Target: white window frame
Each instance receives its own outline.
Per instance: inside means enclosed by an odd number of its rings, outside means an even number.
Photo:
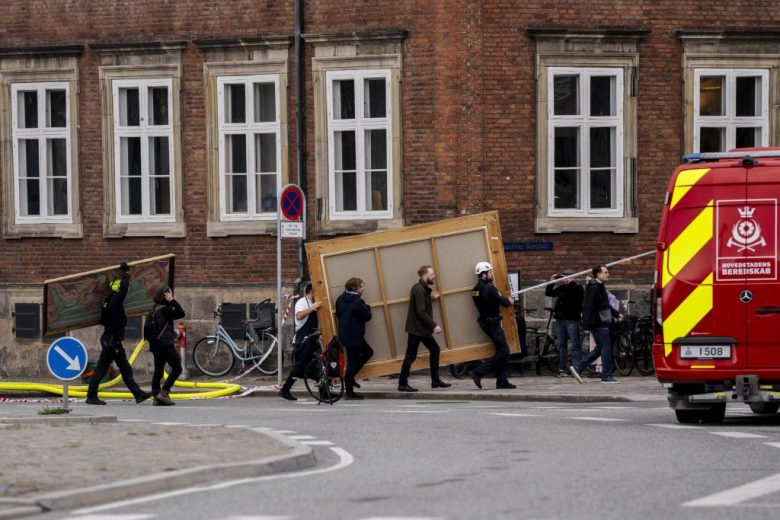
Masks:
[[[624,158],[624,121],[623,106],[625,93],[624,88],[624,69],[616,67],[549,67],[547,76],[548,102],[547,148],[548,152],[547,167],[548,217],[574,217],[578,216],[601,217],[624,217],[624,179],[625,175]],[[556,209],[554,204],[555,194],[554,136],[556,127],[579,127],[580,167],[580,194],[579,209]],[[590,209],[590,128],[612,127],[616,127],[615,134],[615,191],[614,195],[615,207],[607,209]],[[586,116],[584,112],[590,105],[590,76],[611,76],[615,78],[615,114],[611,116]],[[559,75],[579,75],[579,97],[580,115],[554,115],[554,78]]]
[[[693,152],[699,152],[701,141],[700,131],[702,127],[708,127],[725,128],[725,148],[723,152],[736,148],[736,129],[743,127],[761,127],[761,143],[757,143],[756,146],[769,146],[770,123],[769,118],[769,69],[752,69],[694,68],[693,133]],[[740,77],[757,77],[761,77],[761,108],[759,116],[747,117],[736,117],[736,79]],[[724,86],[725,108],[725,114],[721,116],[700,116],[700,82],[702,76],[725,76]]]
[[[278,209],[278,198],[282,185],[282,152],[280,82],[278,73],[264,75],[238,76],[221,76],[217,78],[218,144],[219,149],[218,156],[220,221],[230,221],[275,220]],[[225,135],[246,135],[247,193],[247,213],[231,213],[227,211],[226,160]],[[276,203],[274,212],[257,211],[256,203],[256,182],[261,175],[268,175],[256,171],[255,158],[255,140],[253,136],[258,133],[274,133],[276,150]],[[274,83],[275,113],[276,118],[274,122],[254,122],[254,90],[252,86],[256,83]],[[246,114],[245,123],[225,123],[225,84],[245,84],[246,100]]]
[[[338,70],[326,71],[327,125],[328,149],[329,220],[351,220],[360,219],[375,220],[392,218],[394,210],[393,141],[392,115],[394,99],[392,95],[390,69],[364,69],[360,70]],[[387,182],[387,209],[383,211],[367,211],[365,189],[365,130],[386,129]],[[356,155],[356,179],[357,209],[353,211],[336,211],[336,195],[334,133],[338,131],[351,131],[355,131]],[[333,119],[333,80],[353,79],[355,83],[355,120]],[[364,79],[384,77],[386,90],[386,114],[384,118],[363,118],[364,102]]]
[[[71,118],[70,87],[68,82],[30,82],[28,83],[12,83],[11,88],[12,122],[13,165],[14,212],[17,224],[60,223],[73,223],[72,195],[73,185],[73,178],[71,164],[72,157],[71,140]],[[19,149],[18,142],[22,139],[35,139],[39,141],[39,194],[41,214],[37,216],[22,215],[19,185],[20,174],[19,169]],[[46,139],[66,139],[66,165],[67,199],[68,211],[66,215],[48,215],[48,176]],[[35,90],[38,95],[38,128],[30,129],[18,128],[18,91],[30,91]],[[66,108],[66,127],[49,128],[45,126],[46,116],[46,90],[65,90]]]
[[[122,223],[175,222],[176,209],[176,181],[174,155],[174,135],[173,82],[169,77],[158,79],[125,79],[112,81],[114,151],[114,174],[116,223]],[[138,215],[123,215],[121,209],[121,141],[122,137],[140,137],[141,147],[141,185],[142,213]],[[169,148],[169,174],[170,180],[169,193],[170,199],[169,203],[170,213],[165,215],[150,215],[151,203],[149,185],[148,145],[150,137],[167,137]],[[168,94],[168,125],[148,125],[146,119],[148,112],[148,87],[166,87]],[[119,88],[139,88],[139,103],[140,123],[138,127],[120,126],[121,108],[119,101]]]

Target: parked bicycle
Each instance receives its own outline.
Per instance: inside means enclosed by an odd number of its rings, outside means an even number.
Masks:
[[[244,345],[240,348],[226,331],[221,322],[223,315],[221,304],[213,313],[213,318],[218,319],[214,334],[206,336],[197,342],[192,353],[195,366],[204,374],[214,377],[220,377],[229,373],[233,368],[237,360],[241,362],[243,367],[250,365],[264,374],[271,375],[275,374],[278,369],[276,356],[270,356],[278,346],[278,340],[272,333],[272,325],[257,330],[258,320],[241,320],[244,327]],[[262,303],[255,306],[255,315],[259,316],[258,308]]]
[[[308,392],[319,404],[326,402],[332,405],[343,396],[345,388],[341,372],[340,360],[337,353],[332,353],[322,345],[320,330],[316,330],[303,338],[302,343],[315,340],[319,348],[315,351],[315,358],[308,363],[304,371],[304,382]]]
[[[541,375],[541,367],[544,366],[553,374],[558,374],[560,359],[560,355],[557,346],[557,341],[553,331],[553,314],[554,308],[547,307],[548,317],[544,328],[527,327],[527,331],[533,336],[534,352],[533,356],[528,356],[527,360],[535,362],[535,370],[537,375]]]

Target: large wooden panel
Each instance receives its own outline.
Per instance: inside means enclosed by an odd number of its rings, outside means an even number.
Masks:
[[[102,302],[110,292],[109,283],[122,276],[118,265],[44,281],[44,335],[87,327],[98,324]],[[152,304],[152,299],[159,287],[165,286],[174,287],[174,255],[170,254],[163,256],[130,262],[130,284],[124,304],[128,316],[139,316],[147,313]]]
[[[432,264],[437,274],[440,299],[434,303],[434,318],[445,330],[435,338],[442,348],[441,365],[489,357],[494,352],[493,345],[477,324],[477,311],[471,298],[471,289],[476,282],[474,267],[477,262],[485,260],[493,263],[496,287],[504,294],[509,294],[508,279],[497,212],[492,212],[397,229],[306,244],[309,264],[316,298],[329,303],[319,310],[319,319],[325,341],[329,341],[337,329],[334,311],[335,300],[344,291],[344,283],[354,275],[366,281],[364,299],[372,308],[373,318],[366,326],[366,339],[376,353],[360,374],[364,377],[397,373],[400,369],[405,351],[407,336],[404,329],[411,286],[418,280],[417,269],[424,264]],[[512,308],[503,310],[506,335],[512,352],[519,352],[518,337]],[[415,368],[428,367],[428,351],[421,345]]]

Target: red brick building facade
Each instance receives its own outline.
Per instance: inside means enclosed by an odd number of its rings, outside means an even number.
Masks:
[[[275,281],[274,192],[280,184],[301,183],[308,197],[309,239],[395,227],[498,209],[505,242],[552,242],[552,251],[507,253],[509,268],[523,272],[523,281],[545,279],[555,270],[580,269],[653,249],[668,177],[683,153],[755,145],[780,145],[778,126],[780,9],[764,2],[614,1],[527,2],[459,0],[354,2],[302,0],[302,139],[297,140],[295,1],[48,1],[8,0],[0,24],[0,140],[3,234],[0,244],[0,375],[22,354],[14,347],[41,343],[16,340],[15,306],[42,302],[41,284],[45,279],[168,252],[177,254],[177,283],[194,320],[204,319],[215,301],[253,301],[272,294]],[[648,286],[653,277],[652,257],[615,270],[615,277],[627,286]],[[284,279],[289,286],[299,275],[297,246],[285,243]]]

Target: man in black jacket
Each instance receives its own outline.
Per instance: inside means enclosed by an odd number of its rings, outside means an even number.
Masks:
[[[173,297],[171,288],[164,287],[159,289],[154,298],[154,306],[148,319],[155,320],[158,333],[158,339],[151,340],[150,349],[154,358],[154,370],[151,387],[154,398],[153,405],[158,406],[170,406],[175,404],[170,398],[169,393],[176,380],[182,371],[181,361],[174,345],[175,335],[174,320],[183,318],[185,313],[177,301]],[[160,385],[163,376],[166,362],[171,369],[161,390]]]
[[[578,382],[583,383],[580,374],[583,368],[601,357],[602,363],[602,383],[618,383],[612,376],[612,353],[609,327],[613,318],[620,318],[621,314],[610,306],[605,284],[609,278],[609,273],[606,266],[600,265],[592,269],[593,278],[588,284],[586,292],[583,313],[583,325],[585,329],[590,331],[594,338],[596,345],[594,349],[585,356],[580,363],[572,364],[569,370]]]
[[[558,283],[547,285],[545,292],[546,296],[556,298],[553,314],[555,321],[555,332],[560,359],[558,377],[567,377],[567,365],[569,345],[571,345],[572,364],[578,366],[581,360],[580,339],[580,325],[584,295],[584,288],[572,278],[567,278]],[[573,270],[564,271],[564,276],[569,276],[575,274]],[[562,278],[557,273],[551,279]]]
[[[101,381],[108,371],[112,361],[117,364],[124,382],[139,404],[151,397],[149,393],[143,391],[134,380],[132,368],[129,363],[122,343],[127,322],[126,312],[123,304],[129,288],[129,268],[126,262],[121,262],[120,267],[123,273],[121,279],[115,280],[111,283],[111,294],[104,300],[101,312],[101,323],[104,327],[104,331],[100,338],[101,348],[100,356],[92,378],[88,386],[86,403],[93,405],[105,405],[106,402],[98,398],[98,388]]]
[[[422,342],[429,351],[430,371],[432,381],[431,388],[446,388],[452,386],[440,380],[439,375],[439,364],[440,348],[433,336],[442,332],[441,328],[433,319],[433,309],[432,302],[434,298],[432,287],[435,282],[435,275],[432,265],[423,265],[418,270],[419,281],[411,288],[408,312],[405,327],[408,337],[406,352],[399,379],[398,390],[402,392],[414,392],[418,390],[408,385],[408,378],[411,370],[411,366],[417,357],[419,343]]]
[[[345,377],[346,399],[363,399],[363,396],[354,392],[354,388],[361,388],[355,380],[355,376],[373,354],[373,350],[365,340],[365,323],[372,319],[371,308],[363,301],[362,296],[365,286],[363,280],[359,278],[350,278],[345,285],[345,292],[340,295],[336,302],[336,315],[338,319],[338,341],[345,347],[347,354],[347,365]]]
[[[507,298],[503,297],[493,283],[493,268],[489,262],[479,262],[475,268],[475,273],[478,277],[478,281],[472,291],[472,297],[479,313],[478,323],[482,329],[491,339],[495,347],[495,355],[472,370],[471,375],[476,386],[481,389],[481,378],[491,370],[495,370],[497,381],[496,388],[503,389],[513,389],[517,387],[508,381],[509,370],[508,366],[509,350],[501,320],[500,307],[509,307],[514,304],[514,300],[511,296]]]

